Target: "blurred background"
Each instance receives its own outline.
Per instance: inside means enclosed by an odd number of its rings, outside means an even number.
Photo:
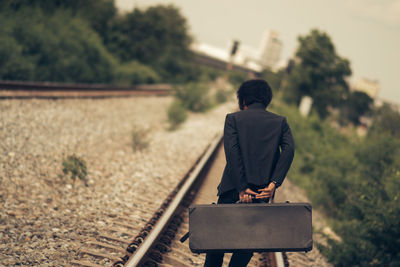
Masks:
[[[320,209],[327,217],[331,226],[340,238],[327,237],[327,242],[317,246],[335,266],[400,266],[400,83],[398,78],[400,57],[400,0],[374,1],[370,0],[334,1],[227,1],[204,1],[76,0],[1,0],[0,8],[0,80],[75,83],[95,83],[119,85],[155,84],[166,83],[175,87],[174,100],[168,110],[168,119],[173,130],[185,120],[187,111],[201,112],[208,110],[218,103],[233,101],[235,89],[248,78],[265,78],[273,88],[274,94],[271,110],[287,117],[296,141],[296,157],[289,175],[290,179],[305,189],[314,206]],[[213,92],[212,101],[208,98],[210,83],[229,84],[231,88]]]

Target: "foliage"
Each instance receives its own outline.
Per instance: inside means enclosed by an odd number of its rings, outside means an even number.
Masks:
[[[33,78],[34,74],[34,68],[35,66],[33,62],[22,54],[23,48],[14,38],[10,36],[5,34],[0,29],[0,79],[7,80],[29,80]],[[0,25],[6,25],[4,17],[0,17]]]
[[[132,145],[133,151],[140,151],[146,149],[149,145],[148,137],[149,131],[145,129],[143,129],[135,125],[133,128],[132,133]]]
[[[222,77],[224,75],[224,71],[211,67],[205,66],[197,66],[196,71],[198,70],[198,73],[195,74],[200,78],[196,78],[192,80],[206,81],[215,81],[218,77]]]
[[[278,91],[280,89],[282,81],[284,75],[284,71],[282,70],[280,70],[276,72],[266,69],[265,69],[261,72],[260,77],[261,78],[267,81],[271,88],[274,93]]]
[[[81,158],[75,155],[71,155],[66,158],[65,158],[62,163],[63,168],[62,170],[65,175],[70,175],[71,179],[75,181],[77,177],[81,180],[86,180],[87,173],[87,169],[86,162]]]
[[[129,84],[161,82],[181,83],[213,78],[215,74],[194,64],[189,47],[191,41],[186,20],[181,14],[179,9],[171,5],[160,5],[142,9],[137,8],[128,13],[118,14],[113,0],[89,0],[85,1],[73,0],[5,0],[0,2],[0,41],[2,45],[0,49],[0,79],[17,80],[28,80],[70,82],[93,82]]]
[[[238,88],[244,81],[248,80],[249,76],[249,75],[243,72],[239,71],[233,71],[235,70],[231,71],[230,70],[228,78],[229,82],[233,85],[234,88]]]
[[[400,242],[400,169],[400,142],[389,135],[380,135],[368,140],[358,149],[356,154],[360,164],[360,169],[356,175],[351,189],[346,190],[348,195],[344,209],[343,221],[338,228],[338,233],[344,237],[341,243],[331,241],[328,256],[338,266],[400,266],[400,253],[398,249]]]
[[[387,104],[384,104],[383,106],[377,109],[374,113],[373,119],[373,123],[369,132],[369,136],[374,135],[384,132],[388,134],[397,138],[400,138],[400,113]]]
[[[392,121],[393,111],[385,110],[378,111],[373,124],[375,128],[366,139],[360,139],[343,136],[334,129],[326,122],[315,116],[304,118],[299,115],[296,108],[283,105],[274,106],[277,113],[287,116],[296,144],[296,156],[289,174],[290,178],[306,189],[314,205],[323,209],[333,222],[335,230],[341,237],[342,241],[329,240],[328,246],[323,247],[323,251],[336,266],[398,266],[400,262],[400,254],[398,249],[400,242],[400,142],[394,131],[388,131],[378,126],[381,121]]]
[[[231,91],[219,89],[215,91],[215,95],[210,93],[210,88],[208,84],[203,82],[204,83],[189,83],[183,86],[178,86],[174,88],[175,92],[175,99],[171,105],[168,110],[168,119],[170,123],[170,129],[173,130],[177,128],[180,124],[186,120],[187,116],[187,111],[200,112],[204,112],[208,110],[217,104],[221,103],[226,102],[228,98],[232,93]]]
[[[109,30],[109,25],[112,20],[117,14],[117,9],[114,3],[114,0],[87,0],[83,1],[79,0],[56,0],[58,1],[50,0],[2,0],[0,3],[0,10],[6,11],[14,11],[14,12],[26,9],[32,10],[39,9],[47,16],[59,11],[62,10],[66,11],[73,16],[77,16],[81,19],[86,21],[103,39]]]
[[[340,206],[345,196],[342,187],[346,187],[348,181],[342,177],[351,176],[351,172],[355,168],[356,164],[354,160],[354,149],[355,144],[350,140],[343,136],[330,126],[328,122],[320,120],[318,116],[312,116],[308,118],[304,118],[298,113],[297,108],[286,106],[282,104],[274,108],[278,113],[287,116],[294,138],[296,146],[296,154],[295,159],[291,168],[290,177],[298,184],[304,187],[308,192],[310,199],[318,206],[322,206],[330,216],[337,216],[340,211]]]
[[[215,99],[216,103],[223,103],[227,102],[228,98],[232,93],[232,92],[224,90],[219,89],[219,91],[218,89],[215,95]]]
[[[185,70],[190,55],[189,50],[189,46],[191,42],[191,38],[188,34],[186,19],[182,16],[177,8],[171,5],[166,6],[162,5],[157,5],[144,10],[136,8],[133,11],[121,16],[117,16],[111,24],[110,34],[105,40],[105,44],[112,53],[118,57],[121,62],[136,60],[144,64],[152,66],[161,76],[165,80],[173,78],[176,75],[181,75]]]
[[[360,125],[360,117],[371,113],[371,108],[373,103],[373,99],[363,92],[354,91],[349,93],[347,97],[343,102],[341,108],[341,112],[342,118],[346,118],[349,121],[355,125]]]
[[[168,118],[170,125],[170,129],[173,130],[174,130],[187,119],[187,111],[185,107],[182,103],[182,102],[178,100],[174,100],[170,106],[168,110]]]
[[[191,111],[198,112],[202,112],[208,110],[211,106],[211,102],[209,96],[209,88],[206,84],[202,83],[190,83],[184,86],[180,86],[175,88],[175,97],[181,101],[182,105],[186,108]]]
[[[329,36],[325,33],[318,30],[314,29],[308,35],[299,37],[299,46],[297,50],[296,55],[300,62],[295,65],[292,72],[288,78],[288,85],[285,91],[285,99],[289,102],[299,104],[302,97],[306,95],[310,96],[314,99],[313,106],[321,118],[325,118],[328,114],[328,106],[336,107],[340,104],[342,97],[348,93],[349,89],[346,79],[351,73],[350,64],[348,60],[337,55],[335,48]]]
[[[122,64],[116,68],[115,77],[115,84],[125,85],[148,84],[158,83],[160,79],[157,73],[150,67],[142,64],[136,61],[133,61]]]
[[[64,82],[110,82],[113,78],[113,70],[115,63],[111,55],[107,52],[98,36],[85,22],[78,18],[73,18],[66,12],[58,11],[51,15],[46,15],[39,9],[23,9],[13,14],[0,13],[0,19],[2,26],[0,30],[0,71],[0,79],[15,80],[59,81]]]

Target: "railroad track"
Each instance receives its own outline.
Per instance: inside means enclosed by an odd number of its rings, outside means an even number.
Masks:
[[[100,98],[117,97],[140,96],[165,96],[170,94],[172,90],[172,86],[167,84],[140,85],[130,86],[118,86],[99,84],[69,84],[61,83],[39,82],[27,82],[5,81],[0,81],[0,99],[9,99],[15,98],[19,99],[42,98],[48,99],[69,98]]]
[[[118,216],[108,220],[103,232],[94,237],[83,238],[77,248],[77,259],[72,261],[74,265],[91,267],[108,266],[163,266],[167,267],[190,266],[202,266],[204,261],[204,254],[195,254],[190,251],[187,243],[182,244],[179,240],[188,229],[188,214],[187,209],[191,203],[210,203],[216,200],[216,185],[219,181],[225,162],[221,140],[221,136],[217,136],[207,148],[177,186],[159,206],[154,213],[139,207],[135,212],[136,219],[132,221],[132,216],[128,217]],[[259,266],[278,267],[289,266],[287,258],[281,253],[256,253],[248,266]],[[140,203],[154,206],[154,200],[144,198],[136,200]],[[229,260],[229,253],[224,259],[225,265]]]

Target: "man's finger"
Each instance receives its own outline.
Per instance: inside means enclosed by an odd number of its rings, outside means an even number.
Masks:
[[[253,195],[257,195],[257,193],[252,190],[248,188],[248,190],[247,188],[245,192],[248,194]]]
[[[252,202],[251,199],[251,195],[247,194],[247,203],[251,203]]]
[[[271,192],[272,190],[273,189],[264,188],[263,189],[259,189],[258,191],[265,192]]]
[[[270,193],[260,193],[262,194],[258,194],[256,197],[257,199],[262,198],[266,198],[271,197],[272,194]]]

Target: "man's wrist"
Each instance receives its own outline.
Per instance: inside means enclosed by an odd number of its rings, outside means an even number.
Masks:
[[[240,189],[237,191],[241,192],[244,191],[248,188],[248,184],[247,183],[244,183],[240,184],[240,185],[238,189]]]

